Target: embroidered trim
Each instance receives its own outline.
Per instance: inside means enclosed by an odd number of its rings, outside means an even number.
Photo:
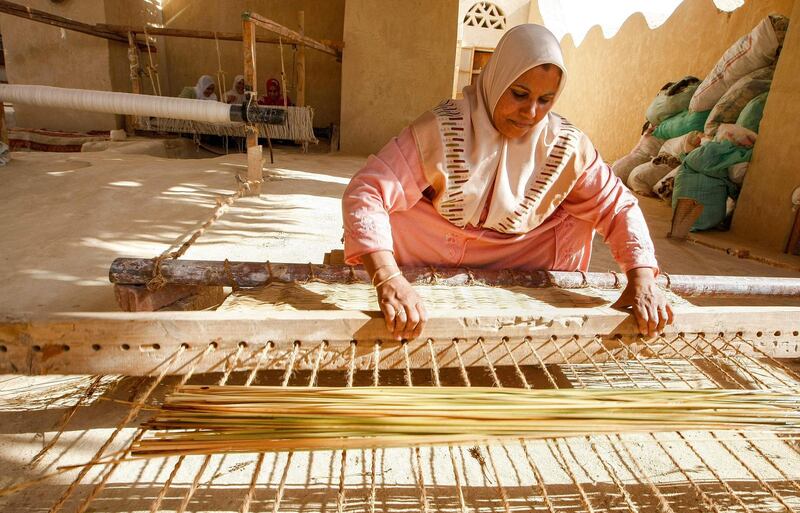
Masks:
[[[552,151],[548,155],[543,169],[529,186],[520,205],[498,225],[507,233],[516,233],[523,220],[533,209],[555,182],[574,154],[581,136],[581,131],[561,116],[561,127]]]
[[[450,99],[442,102],[431,111],[437,116],[439,130],[444,142],[446,174],[446,187],[438,209],[439,213],[455,226],[463,227],[467,224],[464,218],[463,194],[462,185],[468,181],[469,174],[464,157],[464,117],[456,103]]]
[[[464,216],[464,201],[463,184],[469,180],[469,171],[464,155],[464,117],[455,100],[449,99],[442,102],[431,111],[437,116],[438,127],[445,147],[446,186],[437,210],[446,219],[453,224],[463,228],[467,222]],[[575,152],[581,135],[581,131],[561,116],[561,127],[552,151],[547,157],[542,171],[536,176],[536,180],[530,184],[520,205],[499,224],[496,230],[502,233],[517,233],[521,224],[555,182]]]

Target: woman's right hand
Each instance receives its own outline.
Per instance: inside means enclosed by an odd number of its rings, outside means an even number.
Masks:
[[[419,336],[427,320],[427,314],[421,299],[411,285],[402,275],[391,251],[383,250],[361,256],[365,267],[372,279],[372,283],[376,286],[379,307],[384,316],[387,328],[396,340],[415,338]]]
[[[411,285],[401,274],[383,283],[377,290],[378,302],[386,323],[387,330],[391,332],[396,340],[406,339],[411,340],[419,336],[427,320],[427,313],[421,299]]]

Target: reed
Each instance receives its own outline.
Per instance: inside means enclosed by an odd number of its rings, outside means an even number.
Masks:
[[[221,386],[181,386],[167,398],[161,410],[146,425],[152,432],[135,446],[133,456],[144,457],[218,453],[365,448],[461,443],[514,438],[545,438],[610,433],[694,430],[753,429],[776,431],[796,430],[800,424],[797,396],[782,393],[744,390],[656,390],[528,389],[467,387],[388,387],[314,388]]]

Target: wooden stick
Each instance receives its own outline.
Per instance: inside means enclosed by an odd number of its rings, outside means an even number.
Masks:
[[[184,260],[168,260],[161,264],[160,271],[167,283],[187,285],[214,285],[231,286],[231,275],[239,287],[263,286],[273,281],[282,282],[306,281],[316,279],[332,282],[345,283],[355,282],[370,283],[368,276],[362,267],[289,263],[243,262],[200,261]],[[481,284],[492,286],[519,286],[531,288],[554,287],[569,289],[579,288],[622,289],[627,283],[626,275],[618,273],[543,271],[519,271],[455,268],[417,268],[404,266],[400,269],[412,284],[436,284],[458,286]],[[800,297],[800,278],[720,276],[688,275],[661,275],[657,278],[658,284],[676,294],[686,297],[700,297],[779,296]],[[109,273],[110,282],[120,284],[146,284],[153,276],[153,259],[119,258],[113,261]]]
[[[297,76],[296,105],[299,107],[305,107],[305,66],[306,62],[305,57],[305,45],[299,44],[297,51],[297,59],[296,64]],[[305,30],[304,11],[298,11],[298,22],[300,34],[301,36],[305,37]],[[284,95],[286,95],[286,91],[284,91]]]
[[[256,13],[252,12],[246,12],[242,14],[243,20],[248,20],[263,28],[290,40],[297,43],[302,43],[310,47],[325,53],[332,55],[338,59],[341,59],[341,51],[334,47],[311,38],[290,29]]]
[[[128,36],[129,47],[128,50],[128,57],[130,70],[131,92],[135,94],[141,94],[142,90],[141,85],[140,74],[141,70],[140,66],[138,50],[136,46],[135,38],[133,33],[129,31]],[[126,127],[126,131],[129,135],[133,135],[135,133],[136,121],[136,116],[130,115],[125,115]]]
[[[128,42],[127,31],[111,31],[98,25],[92,25],[80,22],[43,11],[31,8],[4,0],[0,0],[0,13],[3,13],[23,18],[32,21],[66,29],[109,40],[127,44]],[[136,43],[141,48],[143,43]]]
[[[254,127],[248,125],[247,136],[247,181],[251,184],[246,196],[259,196],[261,191],[262,171],[262,149],[258,142],[258,133]],[[247,19],[243,19],[243,48],[245,83],[245,87],[250,89],[253,95],[257,95],[256,53],[255,44],[255,26]]]
[[[186,38],[207,39],[214,40],[216,33],[216,38],[221,41],[234,41],[241,42],[243,39],[243,34],[234,32],[219,32],[187,29],[165,28],[149,26],[145,29],[147,34],[155,36],[180,37]],[[131,32],[144,34],[145,30],[137,27],[107,24],[97,24],[96,27],[107,30],[108,32],[124,34]],[[321,39],[318,41],[325,45],[338,50],[340,54],[344,45],[343,41]],[[279,38],[272,37],[256,36],[257,43],[278,45],[280,42]],[[301,42],[284,36],[282,43],[296,45]]]
[[[0,319],[0,372],[23,374],[108,374],[143,375],[150,373],[179,348],[186,347],[186,360],[175,365],[174,374],[183,374],[191,358],[212,343],[222,350],[234,350],[242,341],[252,344],[274,343],[277,354],[292,349],[298,340],[305,349],[326,340],[330,352],[346,351],[353,340],[357,341],[357,369],[371,368],[373,344],[379,340],[385,368],[403,364],[397,342],[393,341],[376,306],[375,311],[285,311],[106,313],[68,313],[45,315],[7,316]],[[469,367],[484,358],[476,340],[482,338],[488,352],[508,339],[517,362],[535,365],[530,348],[521,341],[529,341],[544,363],[584,363],[588,359],[578,348],[600,336],[606,349],[614,351],[626,346],[643,352],[636,323],[628,313],[608,308],[572,308],[545,313],[516,309],[473,312],[443,310],[433,311],[419,339],[425,341],[430,338],[439,357],[440,367],[455,367],[460,360]],[[685,307],[675,306],[675,324],[665,327],[663,340],[671,341],[667,348],[662,341],[649,342],[668,356],[692,345],[697,337],[720,336],[734,340],[742,353],[757,357],[794,358],[800,356],[800,339],[795,321],[800,317],[800,307]],[[412,366],[424,368],[431,367],[424,351],[412,351]],[[453,352],[453,339],[461,340],[460,357]],[[508,355],[496,359],[496,365],[511,365]],[[597,353],[588,355],[598,361],[608,360],[608,355]],[[208,372],[213,363],[208,363],[196,372]],[[424,342],[412,341],[413,347]]]

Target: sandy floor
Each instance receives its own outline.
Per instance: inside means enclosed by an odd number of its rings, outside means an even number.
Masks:
[[[112,144],[104,151],[63,154],[14,152],[12,163],[0,169],[0,234],[3,246],[0,278],[5,292],[0,299],[0,312],[63,311],[107,311],[117,309],[106,273],[114,257],[152,257],[158,255],[183,234],[199,226],[213,208],[215,195],[233,193],[235,174],[247,168],[243,154],[211,158],[168,158],[179,156],[197,156],[180,143],[148,140]],[[276,164],[266,166],[262,197],[241,199],[191,248],[184,258],[194,259],[308,262],[321,263],[325,252],[341,247],[340,196],[350,177],[364,163],[364,158],[318,153],[302,154],[293,149],[276,151]],[[642,203],[650,224],[660,263],[665,271],[674,274],[707,274],[800,277],[800,273],[743,260],[713,249],[666,239],[670,213],[665,204],[645,198]],[[599,271],[618,269],[605,246],[597,242],[590,270]],[[703,236],[728,245],[721,233]],[[800,257],[785,257],[799,266]]]
[[[61,154],[43,153],[14,153],[12,163],[0,169],[0,238],[3,242],[1,278],[5,292],[0,300],[0,312],[63,311],[100,311],[117,310],[107,276],[112,259],[122,256],[151,257],[158,255],[183,234],[198,227],[215,205],[214,197],[235,191],[235,174],[246,169],[246,158],[241,154],[205,159],[175,159],[128,153],[130,143],[121,143],[121,148],[98,152]],[[186,253],[186,259],[299,261],[321,263],[325,252],[341,246],[341,219],[338,200],[351,174],[364,158],[278,152],[276,164],[265,171],[265,194],[258,198],[242,198]],[[139,151],[153,148],[152,143],[134,148]]]

